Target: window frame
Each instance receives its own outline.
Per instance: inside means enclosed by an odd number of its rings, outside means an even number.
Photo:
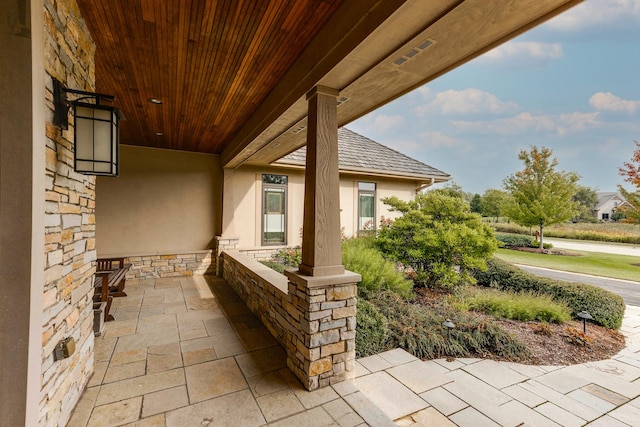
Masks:
[[[375,218],[376,220],[377,190],[377,182],[362,181],[358,181],[357,186],[358,186],[357,205],[357,228],[356,232],[357,236],[369,236],[377,230]],[[362,206],[361,199],[362,195],[371,195],[373,200],[372,210],[373,208],[372,217],[365,217],[368,218],[372,218],[372,229],[365,229],[361,227],[362,219]],[[373,189],[365,188],[368,186],[373,186]]]
[[[288,239],[287,227],[288,223],[288,175],[263,173],[262,176],[260,222],[261,220],[261,246],[278,246],[287,245]],[[266,217],[270,204],[267,199],[267,194],[277,194],[281,196],[280,204],[282,208],[283,219],[282,232],[283,237],[282,241],[275,241],[267,240],[266,235]],[[268,191],[272,189],[271,193]]]

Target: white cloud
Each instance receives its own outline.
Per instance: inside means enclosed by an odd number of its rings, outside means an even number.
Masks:
[[[404,118],[399,115],[393,115],[393,116],[378,114],[380,115],[375,115],[371,126],[375,129],[380,132],[385,132],[391,129],[401,125],[404,123]]]
[[[459,141],[455,138],[442,132],[436,131],[427,131],[417,134],[423,144],[422,145],[432,148],[443,147],[451,147],[458,144]]]
[[[625,100],[616,96],[610,92],[598,92],[589,98],[589,104],[598,111],[621,112],[625,112],[630,114],[634,113],[640,109],[640,101]]]
[[[511,41],[497,47],[481,56],[478,61],[503,67],[516,68],[533,68],[545,66],[551,60],[563,58],[564,54],[563,48],[560,43],[548,43],[525,41]]]
[[[518,109],[517,104],[511,101],[505,102],[501,101],[493,94],[473,88],[458,90],[449,90],[438,93],[434,95],[429,89],[421,90],[420,94],[422,95],[426,103],[420,106],[416,107],[414,111],[419,115],[425,115],[432,112],[437,112],[443,115],[458,115],[488,113],[496,114],[511,113]]]
[[[454,121],[453,124],[460,130],[467,132],[477,132],[502,135],[515,135],[528,133],[555,134],[562,136],[599,127],[603,124],[599,119],[599,113],[582,113],[578,112],[555,115],[545,114],[534,115],[528,112],[524,112],[515,116],[488,121]]]
[[[580,4],[566,12],[561,14],[547,23],[548,27],[552,29],[564,32],[573,32],[589,28],[608,26],[624,26],[636,24],[640,21],[640,0],[589,0]]]

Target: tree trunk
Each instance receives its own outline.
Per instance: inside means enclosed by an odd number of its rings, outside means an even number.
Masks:
[[[544,225],[540,224],[539,235],[540,235],[539,242],[539,249],[543,249],[543,226]]]

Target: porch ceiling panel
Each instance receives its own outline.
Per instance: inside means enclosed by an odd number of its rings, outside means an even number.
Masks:
[[[243,164],[267,165],[304,145],[307,108],[305,94],[317,84],[339,89],[344,102],[338,108],[339,125],[343,125],[428,82],[580,2],[581,0],[276,0],[114,0],[108,1],[78,0],[81,12],[96,43],[96,90],[117,96],[116,105],[122,109],[128,120],[121,125],[121,140],[124,144],[221,154],[225,167],[236,167]],[[162,99],[161,105],[149,103],[150,98]]]
[[[110,1],[78,0],[79,6],[96,44],[96,87],[99,92],[116,95],[118,107],[122,109],[127,119],[121,126],[121,141],[126,144],[215,153],[220,152],[225,144],[239,129],[294,62],[303,49],[345,0],[301,1],[177,0],[116,0]],[[158,106],[149,102],[150,97],[164,102]]]

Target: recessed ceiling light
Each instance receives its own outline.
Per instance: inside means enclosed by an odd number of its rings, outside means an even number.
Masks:
[[[163,101],[159,99],[155,98],[149,98],[148,100],[149,102],[154,104],[158,104],[158,105],[163,103]]]
[[[156,132],[155,135],[158,136],[162,136],[165,134],[162,132]]]

